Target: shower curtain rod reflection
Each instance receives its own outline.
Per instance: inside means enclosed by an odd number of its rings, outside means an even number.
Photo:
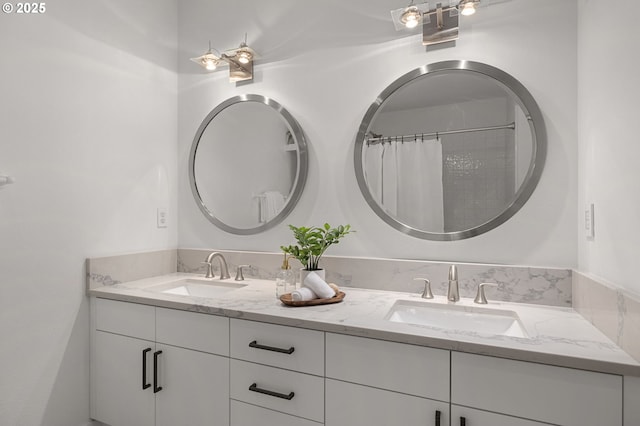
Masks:
[[[410,135],[390,136],[385,136],[379,135],[369,132],[371,136],[366,139],[367,146],[395,142],[415,141],[419,138],[432,137],[439,139],[440,136],[454,134],[485,131],[508,129],[514,130],[516,126],[514,121],[512,123],[504,125],[487,127],[468,129],[451,130],[438,132],[422,133]]]

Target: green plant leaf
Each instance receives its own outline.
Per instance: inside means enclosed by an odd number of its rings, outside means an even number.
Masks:
[[[321,227],[309,227],[289,225],[298,245],[281,246],[281,249],[286,253],[297,259],[309,270],[318,270],[320,259],[329,246],[339,243],[340,239],[352,232],[350,224],[344,225],[340,225],[333,229],[330,224],[326,223]]]

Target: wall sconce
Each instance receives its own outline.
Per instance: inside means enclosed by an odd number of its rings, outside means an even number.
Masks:
[[[474,14],[476,7],[480,2],[480,0],[446,0],[436,3],[436,7],[431,10],[428,3],[414,4],[414,0],[406,7],[391,11],[392,19],[394,23],[396,30],[411,29],[417,27],[422,21],[423,37],[423,45],[429,45],[447,42],[458,39],[459,15],[468,16]]]
[[[239,47],[235,49],[231,49],[226,51],[221,54],[211,48],[210,44],[207,52],[199,57],[191,58],[192,61],[202,66],[208,71],[214,71],[220,66],[229,65],[229,78],[230,82],[234,82],[252,80],[253,76],[253,64],[256,54],[246,43],[246,34],[245,41],[241,43]]]

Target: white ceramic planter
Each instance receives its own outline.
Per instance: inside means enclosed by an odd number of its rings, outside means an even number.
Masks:
[[[300,270],[300,280],[298,284],[296,285],[298,288],[301,287],[304,282],[304,280],[309,273],[314,272],[319,275],[322,279],[326,281],[325,278],[325,270],[323,269],[315,270],[311,271],[304,268]]]

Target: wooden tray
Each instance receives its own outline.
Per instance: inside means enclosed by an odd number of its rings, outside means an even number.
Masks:
[[[315,299],[307,301],[293,301],[291,298],[291,293],[287,293],[282,295],[280,299],[285,305],[297,307],[306,306],[312,306],[328,304],[338,303],[342,301],[345,297],[345,293],[341,291],[338,291],[337,295],[331,298],[319,299]]]

